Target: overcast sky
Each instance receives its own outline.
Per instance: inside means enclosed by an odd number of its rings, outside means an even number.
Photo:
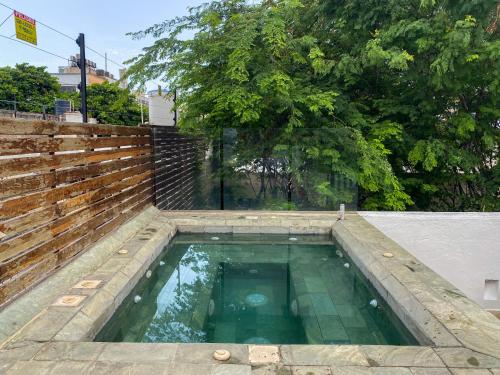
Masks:
[[[156,23],[173,17],[187,14],[187,7],[199,5],[206,0],[84,0],[41,0],[0,0],[1,3],[13,8],[68,35],[77,37],[80,32],[85,33],[87,45],[102,53],[107,52],[110,59],[120,63],[138,54],[143,46],[149,45],[147,40],[135,41],[124,34],[128,32],[141,30]],[[11,65],[24,62],[41,66],[47,66],[50,72],[56,72],[58,66],[67,64],[64,60],[10,40],[0,37],[0,66]],[[38,47],[64,57],[68,57],[78,52],[78,47],[75,42],[39,24],[37,25]],[[0,35],[11,37],[15,32],[13,16],[0,27]],[[87,51],[87,59],[97,62],[98,68],[104,68],[104,59],[90,51]],[[0,24],[13,12],[0,5]],[[118,76],[118,66],[108,63],[108,70]]]

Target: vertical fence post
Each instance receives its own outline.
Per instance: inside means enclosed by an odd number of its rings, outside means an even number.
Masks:
[[[155,127],[150,125],[149,126],[150,130],[150,134],[151,152],[152,152],[151,157],[153,164],[153,202],[154,206],[158,206],[156,190],[157,188],[157,173],[156,168],[157,170],[156,161],[156,152],[155,148],[156,142],[156,136]]]
[[[220,178],[220,210],[224,210],[224,156],[224,136],[223,132],[224,130],[222,127],[220,131],[219,148],[219,158],[220,164],[219,162]]]

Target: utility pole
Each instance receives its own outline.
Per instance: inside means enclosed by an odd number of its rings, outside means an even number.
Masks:
[[[88,122],[87,113],[87,95],[86,72],[86,67],[85,44],[85,37],[83,33],[80,33],[76,41],[77,44],[80,48],[80,57],[77,63],[81,73],[81,81],[78,87],[80,91],[81,95],[81,111],[83,120],[83,124]]]

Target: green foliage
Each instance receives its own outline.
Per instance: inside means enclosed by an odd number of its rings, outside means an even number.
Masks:
[[[292,0],[267,0],[252,6],[243,0],[216,1],[191,9],[189,15],[164,22],[132,36],[137,38],[152,36],[156,41],[132,62],[130,72],[133,82],[139,86],[149,79],[162,79],[181,92],[178,103],[182,110],[181,125],[184,130],[217,135],[222,127],[253,129],[267,135],[258,149],[247,143],[248,155],[240,161],[245,164],[259,156],[264,160],[276,144],[287,143],[300,154],[299,161],[291,159],[290,169],[300,183],[311,183],[324,204],[332,204],[332,198],[339,193],[324,173],[339,175],[355,181],[360,187],[361,207],[369,209],[499,210],[500,187],[498,155],[500,139],[500,43],[495,21],[497,3],[493,0],[458,1],[412,0],[343,0],[306,1]],[[301,128],[327,129],[305,136],[298,136]]]
[[[23,64],[18,64],[14,67],[0,67],[0,100],[5,101],[18,101],[17,109],[21,111],[42,113],[44,105],[48,113],[54,110],[54,100],[59,96],[60,86],[56,78],[52,77],[46,70],[46,67],[36,67],[25,63]],[[0,102],[2,108],[14,109],[12,105],[8,106],[6,102]]]
[[[110,83],[106,82],[102,84],[95,84],[87,87],[87,98],[88,116],[97,119],[98,122],[103,124],[124,125],[138,126],[141,122],[141,112],[140,105],[132,94],[129,89],[120,88],[117,83]],[[73,100],[77,109],[80,109],[80,93],[73,93],[70,95]],[[147,120],[147,112],[144,115]],[[146,107],[142,109],[146,112]]]

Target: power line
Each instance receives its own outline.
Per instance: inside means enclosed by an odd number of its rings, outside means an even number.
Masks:
[[[0,27],[4,25],[7,20],[9,20],[13,13],[10,13],[8,17],[0,23]]]
[[[51,26],[42,22],[37,19],[36,21],[41,25],[73,41],[77,40],[73,37],[59,30],[58,30]],[[122,68],[126,67],[125,66],[110,59],[101,53],[87,45],[86,48],[89,50],[106,59],[110,62]],[[2,3],[0,3],[0,5],[5,7],[13,11],[14,11],[14,8]],[[8,18],[10,18],[11,14],[10,16],[3,22],[6,22]]]
[[[124,68],[126,67],[122,64],[116,62],[110,59],[106,56],[100,53],[94,49],[90,47],[87,44],[86,48],[91,51],[95,53],[105,59],[109,62],[110,62],[122,68]]]
[[[24,45],[38,50],[46,53],[51,55],[62,59],[67,62],[68,62],[68,58],[64,57],[54,53],[35,46],[10,37],[3,35],[0,34],[0,38],[1,37],[5,39],[13,41]]]
[[[121,68],[126,68],[124,65],[113,60],[108,58],[107,56],[99,52],[88,45],[86,45],[86,49],[88,49],[109,62]],[[36,21],[41,25],[75,42],[76,40],[75,38],[42,22],[37,19]],[[53,53],[31,45],[24,43],[20,43],[50,54],[63,59],[68,62],[68,59]],[[0,2],[0,6],[2,6],[15,12],[15,9],[5,4]],[[11,39],[15,34],[10,37],[11,38],[1,35],[0,36],[2,37],[19,42],[19,41],[15,39]],[[12,15],[11,13],[8,18],[1,23],[0,26],[8,20]],[[152,82],[159,86],[161,85],[154,81]]]

